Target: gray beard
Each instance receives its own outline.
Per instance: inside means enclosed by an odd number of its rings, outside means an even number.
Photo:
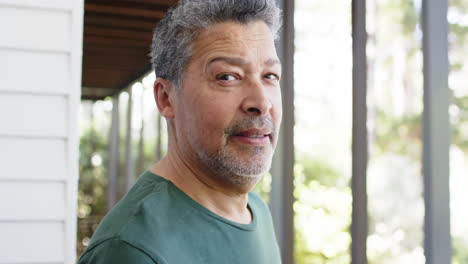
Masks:
[[[271,165],[272,157],[265,157],[264,147],[257,147],[253,149],[252,157],[254,157],[247,162],[240,160],[234,153],[230,153],[226,148],[224,148],[216,153],[209,153],[205,151],[197,152],[198,157],[202,163],[208,168],[219,178],[232,184],[244,186],[247,185],[255,185],[269,169]]]
[[[243,151],[249,151],[251,158],[247,161],[240,160],[233,148],[230,152],[229,137],[237,134],[242,131],[253,127],[262,128],[269,128],[274,136],[276,132],[273,122],[267,117],[249,116],[239,121],[225,129],[224,133],[226,144],[214,152],[209,152],[195,141],[196,152],[199,160],[207,169],[211,170],[216,177],[226,182],[237,185],[243,186],[256,184],[269,169],[271,165],[273,152],[273,145],[267,155],[268,147],[246,147]]]

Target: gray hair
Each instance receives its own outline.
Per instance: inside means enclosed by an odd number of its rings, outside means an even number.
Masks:
[[[276,39],[278,30],[281,25],[280,15],[281,11],[276,5],[274,0],[181,0],[179,4],[174,8],[169,10],[166,15],[158,24],[153,33],[153,40],[150,54],[152,63],[156,76],[172,81],[176,86],[180,86],[184,70],[192,55],[191,44],[198,36],[201,31],[214,24],[230,21],[236,22],[242,24],[246,24],[253,21],[264,21]]]

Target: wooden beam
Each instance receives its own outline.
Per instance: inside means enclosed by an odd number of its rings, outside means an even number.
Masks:
[[[93,101],[104,100],[105,98],[105,96],[93,96],[83,95],[82,93],[80,100],[86,100]],[[111,96],[110,94],[109,96]]]
[[[86,66],[86,70],[87,69],[94,72],[109,72],[118,74],[118,73],[122,74],[123,73],[132,73],[135,69],[140,67],[139,63],[137,66],[132,67],[128,66],[116,65],[112,65],[108,64],[110,65],[90,65]]]
[[[107,59],[109,57],[115,57],[115,61],[123,60],[126,62],[141,62],[142,59],[149,59],[148,53],[150,52],[146,49],[135,49],[119,47],[106,47],[100,44],[100,48],[88,48],[83,51],[83,56],[87,56],[87,61],[92,62],[100,62],[103,58]]]
[[[155,27],[159,21],[159,19],[155,20],[154,22],[144,21],[140,19],[135,19],[120,17],[118,18],[110,16],[94,15],[86,15],[84,20],[85,28],[92,26],[98,27],[109,28],[115,28],[123,30],[127,29],[128,30],[134,30],[141,31],[152,32]]]
[[[125,2],[138,3],[151,4],[155,4],[159,6],[171,7],[176,5],[179,1],[177,0],[156,0],[158,1],[152,0],[121,0],[119,1]],[[115,0],[111,0],[113,1]]]
[[[130,56],[133,55],[137,55],[137,56],[143,53],[147,54],[148,51],[145,49],[131,48],[112,45],[109,46],[98,44],[89,43],[83,50],[85,52],[102,53],[117,54],[121,54]]]
[[[145,65],[138,69],[136,69],[134,70],[132,75],[129,75],[129,77],[127,80],[121,87],[122,88],[128,87],[136,81],[134,80],[136,80],[147,74],[148,72],[152,70],[152,66],[150,62],[149,62],[145,64]]]
[[[115,94],[120,91],[119,89],[107,88],[86,87],[85,87],[82,87],[82,96],[95,97],[103,97]]]
[[[127,70],[122,70],[120,71],[116,69],[102,68],[87,68],[90,69],[88,73],[92,73],[100,75],[109,75],[109,77],[113,78],[117,77],[114,75],[117,73],[125,73],[129,71]],[[101,86],[90,86],[93,87],[103,87]],[[135,71],[134,69],[133,71]]]
[[[84,43],[85,45],[92,44],[98,44],[106,46],[122,47],[137,48],[144,48],[148,49],[148,53],[151,43],[151,41],[144,40],[138,39],[118,38],[105,36],[85,35],[84,38]]]
[[[83,71],[82,84],[83,86],[96,87],[104,87],[109,88],[120,89],[133,74],[134,71],[130,72],[131,71],[121,71],[106,69],[99,69],[85,68]]]
[[[134,7],[150,9],[155,9],[164,10],[164,11],[171,7],[175,6],[179,1],[175,0],[121,0],[117,1],[113,0],[86,0],[87,3],[105,5],[113,5],[130,7]]]
[[[84,32],[84,37],[91,36],[109,37],[119,39],[121,38],[135,40],[143,40],[147,42],[147,43],[151,43],[152,39],[152,31],[137,31],[129,29],[122,29],[110,28],[95,26],[86,26]]]
[[[102,14],[106,14],[117,15],[127,17],[132,17],[152,18],[159,19],[163,18],[166,12],[159,10],[152,10],[135,8],[127,7],[122,7],[110,5],[102,5],[98,4],[86,3],[85,6],[85,12],[96,12]]]
[[[85,51],[83,57],[83,62],[86,67],[109,67],[113,68],[134,69],[149,62],[150,60],[147,52],[137,54],[113,53],[107,52]]]

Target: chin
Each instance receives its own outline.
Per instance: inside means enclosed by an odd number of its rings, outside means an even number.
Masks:
[[[244,163],[237,166],[233,166],[229,167],[225,167],[226,171],[225,172],[217,175],[222,175],[223,180],[228,181],[232,184],[252,188],[258,183],[269,169],[271,164],[271,159],[260,163],[254,163],[248,164]]]
[[[223,182],[231,186],[232,190],[233,189],[239,190],[237,191],[241,193],[246,193],[251,191],[255,186],[262,178],[264,174],[263,172],[262,174],[256,175],[243,176],[239,175],[232,175],[228,177],[223,177]]]
[[[232,188],[243,190],[249,190],[259,182],[263,176],[270,168],[272,160],[272,152],[263,148],[256,148],[247,152],[244,151],[240,152],[236,149],[227,148],[216,152],[207,152],[205,151],[197,152],[200,162],[205,165],[203,166],[210,170],[212,175],[216,175],[218,181],[230,186]]]

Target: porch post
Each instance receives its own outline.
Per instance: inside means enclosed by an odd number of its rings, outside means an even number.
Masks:
[[[294,190],[294,118],[294,81],[293,68],[294,46],[294,1],[282,0],[278,0],[279,7],[283,10],[283,28],[280,32],[280,39],[277,44],[277,50],[281,61],[283,70],[281,83],[283,102],[283,119],[280,133],[271,171],[272,177],[272,185],[270,197],[270,205],[276,233],[282,257],[283,264],[294,264],[294,213],[293,208],[294,198],[293,194]]]
[[[353,90],[352,145],[352,177],[351,181],[352,193],[352,212],[351,235],[352,239],[351,246],[351,264],[367,264],[367,258],[368,213],[367,208],[367,173],[368,151],[367,112],[367,64],[366,45],[367,41],[366,24],[366,0],[352,0],[352,40],[353,60]]]
[[[423,164],[424,184],[425,218],[424,232],[425,236],[424,243],[426,263],[430,264],[451,263],[452,254],[450,229],[449,182],[449,159],[450,137],[450,127],[448,110],[449,102],[448,74],[449,70],[448,57],[448,25],[447,18],[448,0],[424,0],[422,4],[424,83],[423,142]]]
[[[109,210],[116,204],[117,200],[117,178],[119,171],[119,98],[118,94],[112,97],[112,117],[110,133],[109,140],[109,153],[108,155],[109,159],[108,180],[107,203],[107,209]]]

